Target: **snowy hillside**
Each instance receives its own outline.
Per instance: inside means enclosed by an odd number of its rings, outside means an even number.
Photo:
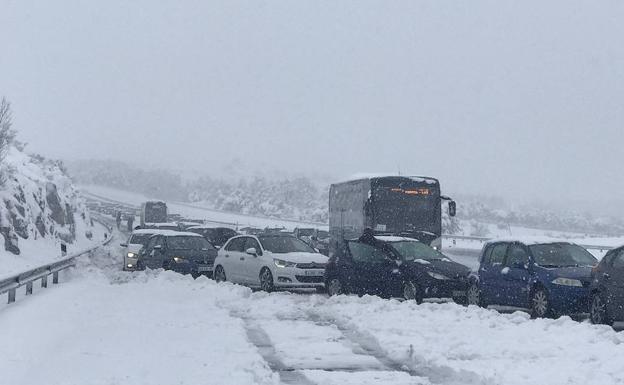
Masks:
[[[70,252],[88,247],[101,239],[103,229],[99,226],[94,226],[84,201],[75,188],[60,162],[46,159],[37,155],[29,155],[12,146],[7,152],[2,167],[3,180],[0,186],[0,231],[3,243],[0,248],[0,277],[13,272],[18,271],[44,263],[60,255],[60,243],[66,243]]]

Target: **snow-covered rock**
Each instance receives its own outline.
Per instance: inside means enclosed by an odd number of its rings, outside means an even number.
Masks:
[[[0,257],[10,253],[17,255],[22,253],[22,244],[45,240],[59,241],[68,244],[91,239],[93,235],[92,230],[93,224],[83,199],[79,195],[61,162],[46,159],[38,155],[29,155],[14,147],[10,148],[2,165],[3,183],[0,187],[0,232],[4,239],[4,245],[0,249]]]

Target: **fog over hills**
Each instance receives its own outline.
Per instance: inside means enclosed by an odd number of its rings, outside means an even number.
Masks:
[[[95,184],[140,193],[159,199],[199,203],[216,209],[238,213],[317,222],[327,222],[329,185],[338,179],[324,175],[305,176],[295,170],[275,171],[260,168],[257,173],[249,171],[240,160],[232,163],[232,168],[247,171],[236,174],[227,170],[182,173],[175,170],[141,168],[121,161],[97,160],[67,161],[70,174],[81,184]],[[502,226],[514,225],[540,229],[616,235],[624,234],[624,222],[617,218],[593,214],[581,206],[561,206],[535,202],[509,202],[501,197],[482,194],[456,194],[445,190],[443,185],[443,192],[453,197],[458,203],[458,215],[456,219],[445,218],[445,231],[470,235],[489,235],[478,223],[487,223]]]

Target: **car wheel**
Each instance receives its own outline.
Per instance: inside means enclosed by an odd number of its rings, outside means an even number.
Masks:
[[[531,314],[533,318],[542,318],[550,316],[551,311],[550,304],[547,293],[543,288],[537,288],[534,292],[531,299]]]
[[[272,292],[274,289],[274,284],[273,277],[271,271],[267,268],[265,268],[261,271],[260,276],[260,281],[261,289],[264,291],[268,292]]]
[[[610,325],[613,323],[608,314],[606,304],[601,293],[594,293],[591,298],[590,311],[590,319],[593,324],[601,324]]]
[[[338,295],[345,294],[344,288],[339,278],[331,278],[326,284],[327,291],[329,296],[334,296]]]
[[[481,293],[478,284],[474,281],[469,287],[467,291],[466,298],[467,304],[470,305],[479,306],[483,307],[482,299],[481,298]]]
[[[411,281],[407,281],[403,283],[402,291],[404,300],[413,300],[417,302],[418,304],[422,303],[422,297],[421,292],[418,286],[412,282]]]
[[[226,280],[226,275],[222,266],[220,266],[220,265],[216,267],[214,274],[214,280],[219,283],[221,282],[225,282]]]

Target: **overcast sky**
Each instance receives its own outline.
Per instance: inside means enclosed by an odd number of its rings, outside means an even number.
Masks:
[[[0,93],[13,103],[15,126],[32,151],[68,159],[95,158],[132,159],[138,163],[177,168],[187,167],[216,175],[235,157],[249,165],[327,174],[339,179],[358,172],[389,171],[440,177],[444,187],[455,192],[483,192],[516,198],[552,197],[566,201],[619,198],[624,190],[623,156],[624,132],[624,1],[447,1],[334,1],[52,1],[0,0]]]

